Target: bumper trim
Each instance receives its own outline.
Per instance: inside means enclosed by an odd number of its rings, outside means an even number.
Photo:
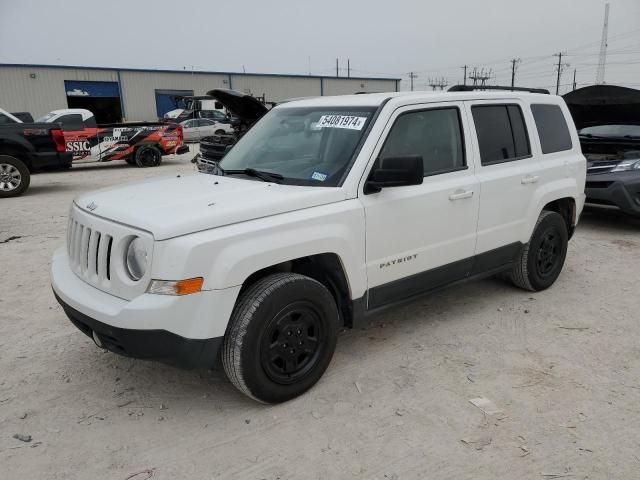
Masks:
[[[103,347],[112,352],[129,357],[147,360],[153,360],[182,368],[212,368],[218,360],[218,353],[224,337],[217,337],[206,339],[189,339],[164,330],[140,330],[119,328],[101,322],[78,311],[63,301],[54,290],[54,295],[70,320],[78,329],[92,339],[94,332],[99,338]]]
[[[184,144],[176,148],[175,154],[177,155],[181,155],[189,152],[189,146]]]

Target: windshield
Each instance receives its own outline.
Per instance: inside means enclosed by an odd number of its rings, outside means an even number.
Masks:
[[[578,135],[585,136],[608,137],[627,137],[640,138],[640,125],[601,125],[597,126],[587,127],[580,130]]]
[[[338,186],[350,167],[352,157],[358,144],[362,138],[373,115],[375,108],[356,107],[352,108],[298,108],[297,107],[274,109],[253,126],[220,162],[220,167],[225,171],[235,172],[253,169],[284,177],[280,183],[297,185]]]
[[[38,123],[47,123],[58,114],[51,112],[39,118],[34,122]]]

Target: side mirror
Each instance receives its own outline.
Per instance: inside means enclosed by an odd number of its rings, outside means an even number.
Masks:
[[[382,188],[416,185],[422,184],[424,176],[423,157],[418,155],[394,157],[380,158],[369,175],[369,179],[365,185],[365,193],[367,194],[380,192]]]

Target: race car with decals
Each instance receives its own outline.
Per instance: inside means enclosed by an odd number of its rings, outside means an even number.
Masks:
[[[72,154],[74,162],[83,161],[103,162],[117,160],[124,160],[128,163],[140,167],[154,167],[159,165],[163,155],[182,154],[189,152],[188,146],[184,145],[182,125],[172,124],[144,122],[108,124],[97,124],[93,115],[90,111],[83,109],[64,109],[53,111],[37,120],[46,123],[53,123],[75,127],[63,130],[66,151]]]

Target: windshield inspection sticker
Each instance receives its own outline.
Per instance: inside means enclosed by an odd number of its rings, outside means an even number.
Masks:
[[[327,176],[328,175],[320,172],[313,172],[312,176],[311,174],[311,179],[320,181],[324,182],[326,180]]]
[[[367,117],[350,116],[342,115],[323,115],[319,120],[316,125],[319,128],[340,128],[356,130],[361,130],[366,122]]]

